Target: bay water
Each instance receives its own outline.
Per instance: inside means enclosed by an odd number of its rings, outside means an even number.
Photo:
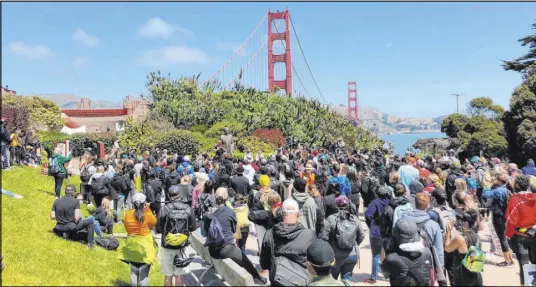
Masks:
[[[426,132],[424,133],[406,133],[387,135],[380,135],[380,138],[394,146],[395,153],[401,155],[405,154],[408,148],[412,148],[412,146],[416,141],[420,139],[433,138],[443,138],[447,137],[445,133],[439,132]]]

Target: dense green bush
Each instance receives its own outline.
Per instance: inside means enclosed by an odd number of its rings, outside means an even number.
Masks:
[[[202,153],[212,151],[217,146],[219,139],[217,138],[211,138],[205,137],[202,133],[198,132],[191,132],[192,136],[199,141],[199,151]]]
[[[228,128],[235,138],[239,138],[245,135],[246,124],[233,120],[224,120],[215,124],[205,131],[204,136],[210,138],[218,138],[218,140],[223,133],[224,128]]]
[[[178,79],[174,79],[156,72],[149,75],[146,85],[149,91],[150,110],[165,116],[177,128],[200,131],[198,126],[203,125],[211,127],[203,133],[207,138],[219,138],[224,127],[229,127],[236,139],[252,135],[256,129],[279,129],[285,136],[296,136],[303,143],[325,145],[330,142],[343,138],[347,147],[371,149],[383,145],[382,141],[366,130],[354,127],[348,119],[337,114],[319,102],[300,98],[281,97],[252,89],[246,89],[238,85],[231,90],[219,91],[214,83],[199,84],[199,77],[182,77]]]
[[[255,153],[260,150],[262,150],[264,154],[269,154],[273,153],[276,149],[276,147],[270,144],[266,143],[256,137],[250,136],[238,140],[236,144],[236,149],[237,147],[239,151],[244,152],[249,148],[253,153]]]
[[[199,141],[193,136],[191,132],[183,130],[174,130],[163,134],[158,140],[156,146],[161,149],[166,149],[172,152],[176,152],[180,155],[195,155],[199,153]]]

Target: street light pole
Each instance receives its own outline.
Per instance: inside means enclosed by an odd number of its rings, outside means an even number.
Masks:
[[[453,94],[451,95],[456,97],[456,113],[459,113],[459,96],[461,95],[457,94]]]

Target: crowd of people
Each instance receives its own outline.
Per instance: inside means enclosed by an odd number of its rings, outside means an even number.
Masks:
[[[256,284],[276,286],[351,286],[354,269],[360,259],[360,246],[368,232],[372,257],[370,275],[364,283],[376,284],[380,274],[394,286],[483,286],[482,274],[485,258],[479,235],[484,223],[490,220],[499,239],[504,259],[498,266],[508,267],[514,265],[512,250],[519,262],[520,284],[524,284],[522,268],[532,256],[525,239],[532,229],[518,227],[521,219],[525,225],[536,225],[536,215],[526,216],[517,205],[534,201],[536,170],[531,159],[521,170],[514,164],[476,156],[462,163],[451,149],[445,156],[419,158],[416,154],[393,155],[386,149],[348,151],[340,145],[328,149],[314,146],[298,145],[291,148],[280,148],[269,156],[247,150],[243,159],[234,159],[231,153],[219,152],[213,157],[206,154],[184,156],[157,149],[145,151],[138,157],[134,151],[118,152],[99,160],[89,152],[82,156],[80,167],[81,186],[78,194],[74,186],[67,186],[64,197],[60,197],[60,188],[66,171],[60,168],[54,175],[56,198],[50,216],[58,223],[54,230],[67,239],[82,232],[90,248],[103,232],[113,234],[114,224],[124,223],[128,236],[123,249],[123,261],[131,266],[131,282],[133,286],[147,286],[150,267],[156,263],[158,252],[165,286],[183,286],[192,259],[189,238],[198,228],[212,259],[231,259],[251,274]],[[258,250],[260,268],[256,268],[246,253],[246,242],[254,236]],[[95,206],[95,212],[85,219],[80,216],[81,203]],[[56,150],[52,156],[60,166],[71,159]],[[161,236],[160,251],[155,239],[157,233]],[[358,213],[362,204],[363,214]]]

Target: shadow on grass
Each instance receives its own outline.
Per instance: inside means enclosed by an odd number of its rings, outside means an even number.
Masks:
[[[117,286],[126,287],[130,286],[130,282],[128,282],[121,280],[117,279],[119,280],[114,280],[113,282],[113,286]]]

